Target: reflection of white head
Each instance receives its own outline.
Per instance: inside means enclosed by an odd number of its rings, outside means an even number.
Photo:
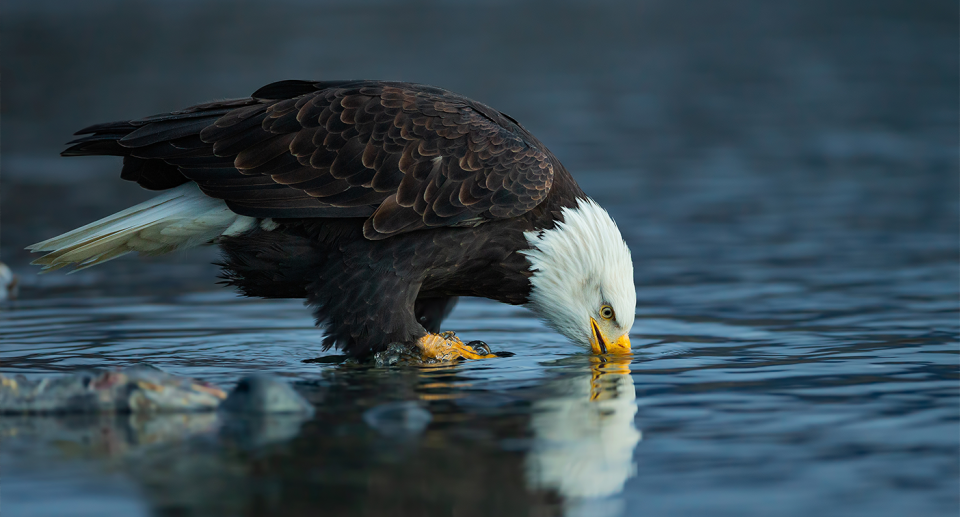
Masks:
[[[635,473],[633,450],[641,438],[641,433],[635,428],[634,418],[637,411],[633,380],[628,373],[605,373],[598,379],[588,376],[564,380],[556,385],[558,392],[556,397],[535,402],[532,420],[535,441],[527,459],[527,480],[535,488],[556,490],[566,498],[573,499],[611,496],[621,492],[627,479]]]

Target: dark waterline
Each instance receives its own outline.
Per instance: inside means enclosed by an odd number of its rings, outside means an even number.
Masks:
[[[5,515],[556,515],[956,515],[960,507],[960,273],[957,6],[936,3],[820,2],[776,6],[760,2],[444,5],[416,9],[373,2],[342,6],[305,3],[142,3],[5,2],[0,9],[3,100],[0,257],[22,277],[21,300],[0,305],[0,373],[42,377],[87,368],[147,364],[228,386],[247,373],[267,371],[290,378],[318,409],[312,418],[232,419],[215,415],[0,417],[0,499]],[[301,363],[318,355],[321,336],[301,302],[248,300],[215,286],[215,249],[144,260],[124,259],[77,274],[36,276],[22,247],[143,200],[150,195],[117,180],[118,161],[55,158],[68,134],[89,123],[151,114],[211,98],[245,95],[269,80],[293,78],[377,77],[432,83],[467,94],[511,114],[542,139],[618,222],[636,261],[637,319],[631,337],[637,351],[629,362],[600,362],[549,330],[524,309],[469,299],[460,304],[444,327],[518,355],[451,366],[382,368]]]

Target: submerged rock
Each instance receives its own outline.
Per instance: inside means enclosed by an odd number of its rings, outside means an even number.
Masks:
[[[363,419],[366,424],[384,436],[400,438],[414,437],[422,433],[432,421],[432,414],[418,403],[413,401],[402,401],[378,405],[366,411],[363,415]]]
[[[203,411],[216,409],[227,396],[224,391],[210,384],[188,378],[175,376],[151,366],[141,365],[122,369],[108,370],[86,370],[63,376],[31,381],[22,376],[11,377],[0,375],[0,413],[68,413],[109,412],[132,413],[178,411]]]
[[[220,408],[233,413],[291,413],[312,414],[313,407],[287,383],[271,376],[260,375],[243,378],[229,395],[214,385],[194,379],[172,375],[149,365],[141,365],[122,369],[81,371],[64,376],[31,381],[22,376],[0,376],[0,413],[12,414],[61,413],[88,413],[107,412],[140,414],[145,413],[213,411]]]
[[[297,413],[312,414],[314,410],[313,406],[307,401],[289,384],[271,375],[259,374],[242,378],[220,407],[221,410],[237,413]]]
[[[265,374],[255,374],[241,379],[218,409],[221,420],[221,437],[248,449],[256,449],[273,444],[282,443],[292,439],[300,433],[301,425],[315,413],[314,407],[286,381],[276,376]]]
[[[237,448],[252,452],[280,445],[298,436],[304,423],[313,416],[313,407],[282,378],[260,375],[242,379],[229,395],[215,387],[195,380],[171,375],[148,366],[115,370],[86,371],[40,381],[0,376],[0,441],[5,447],[31,451],[57,450],[71,457],[89,457],[132,460],[132,465],[144,466],[142,472],[155,472],[154,463],[164,464],[169,457],[182,457],[194,468],[207,469],[207,461],[225,454],[232,458]]]

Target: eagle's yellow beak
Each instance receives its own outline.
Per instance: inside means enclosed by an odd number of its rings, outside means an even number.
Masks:
[[[596,354],[631,354],[631,344],[628,334],[624,334],[615,340],[611,340],[608,336],[604,335],[597,322],[591,317],[592,333],[590,343],[592,352]]]

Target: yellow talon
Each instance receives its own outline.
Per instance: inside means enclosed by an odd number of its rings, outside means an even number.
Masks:
[[[420,351],[423,360],[431,360],[445,362],[460,359],[483,359],[497,357],[497,354],[491,354],[481,355],[471,347],[465,344],[451,332],[445,332],[440,334],[428,334],[419,339],[416,344]]]

